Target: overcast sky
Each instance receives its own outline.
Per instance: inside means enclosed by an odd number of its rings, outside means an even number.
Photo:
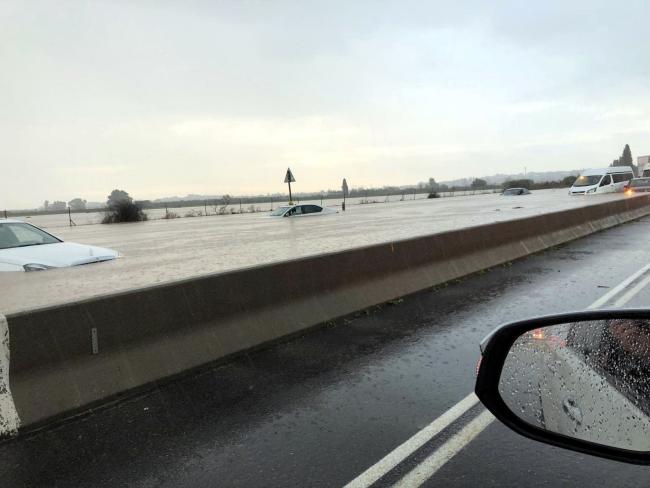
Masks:
[[[0,0],[0,208],[33,208],[46,199],[103,201],[113,188],[122,188],[138,199],[187,194],[246,194],[285,191],[284,172],[290,165],[296,177],[295,191],[338,188],[344,176],[352,186],[381,186],[513,172],[571,169],[608,165],[629,142],[634,157],[650,153],[650,2],[539,2],[277,1],[87,2]]]

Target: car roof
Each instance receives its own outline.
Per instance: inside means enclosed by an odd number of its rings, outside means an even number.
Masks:
[[[0,218],[0,223],[25,223],[25,222],[20,220],[14,219],[8,219]]]
[[[600,168],[596,168],[586,169],[581,172],[579,176],[595,176],[607,174],[626,173],[633,172],[632,167],[628,166],[611,166],[613,167]]]

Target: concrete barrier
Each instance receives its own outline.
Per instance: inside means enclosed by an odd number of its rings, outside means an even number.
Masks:
[[[18,415],[15,407],[9,382],[10,354],[8,325],[5,317],[0,313],[0,433],[9,434],[9,435],[17,433],[19,422]]]
[[[194,368],[299,332],[329,320],[569,241],[650,213],[650,196],[641,196],[538,216],[484,225],[431,235],[190,279],[53,307],[18,313],[7,317],[11,343],[10,384],[14,402],[23,430],[70,414],[122,394]]]

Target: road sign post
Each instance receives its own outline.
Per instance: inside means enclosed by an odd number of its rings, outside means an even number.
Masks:
[[[344,178],[342,182],[343,202],[342,207],[342,211],[345,211],[346,209],[346,197],[348,193],[348,187],[346,179]]]
[[[295,182],[296,181],[289,167],[287,170],[285,177],[284,182],[288,184],[289,194],[289,205],[293,205],[291,187],[291,182]]]

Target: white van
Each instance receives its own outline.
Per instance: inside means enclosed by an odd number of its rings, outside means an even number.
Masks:
[[[629,166],[613,166],[600,169],[591,169],[583,171],[573,184],[569,192],[570,195],[580,195],[598,193],[622,192],[624,188],[634,176],[633,168]]]

